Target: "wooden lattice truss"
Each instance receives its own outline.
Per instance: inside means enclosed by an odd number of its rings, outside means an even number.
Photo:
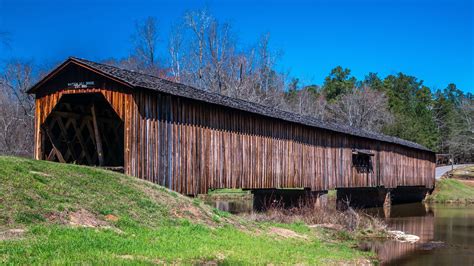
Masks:
[[[96,94],[88,94],[86,95],[65,95],[58,103],[41,127],[42,132],[43,152],[43,158],[47,160],[87,165],[110,166],[123,166],[123,135],[124,133],[123,122],[116,114],[102,95]]]

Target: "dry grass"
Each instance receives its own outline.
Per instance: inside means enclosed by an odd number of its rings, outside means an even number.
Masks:
[[[248,219],[259,222],[270,222],[290,224],[293,223],[302,223],[306,224],[310,227],[318,227],[330,229],[337,231],[345,231],[355,237],[381,237],[386,235],[386,224],[384,220],[370,215],[361,210],[355,210],[349,206],[345,211],[336,210],[335,203],[330,203],[322,207],[315,205],[310,202],[306,204],[301,204],[297,207],[289,208],[284,208],[277,204],[268,207],[265,212],[248,214],[246,215]]]

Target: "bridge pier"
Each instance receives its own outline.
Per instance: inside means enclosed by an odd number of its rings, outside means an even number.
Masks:
[[[403,187],[398,187],[393,189],[392,196],[392,200],[394,204],[399,204],[408,203],[419,202],[423,201],[428,193],[431,190],[423,186],[405,186]]]
[[[349,206],[359,208],[384,207],[384,211],[387,217],[389,216],[391,204],[396,204],[420,202],[424,199],[429,191],[429,189],[423,186],[405,186],[407,187],[386,188],[382,187],[372,188],[337,188],[337,208],[340,210],[344,210]]]
[[[309,204],[315,207],[321,207],[327,205],[327,191],[312,191],[308,189],[258,189],[252,190],[253,198],[253,206],[254,210],[259,211],[264,211],[270,208],[284,208],[301,207],[306,206]]]
[[[378,187],[376,188],[337,188],[337,194],[336,207],[340,210],[345,210],[348,206],[358,208],[385,207],[383,206],[389,207],[391,204],[391,195],[390,190],[382,187]]]

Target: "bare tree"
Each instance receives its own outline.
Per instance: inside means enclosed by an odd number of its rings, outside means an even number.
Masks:
[[[30,62],[12,61],[6,65],[5,69],[0,78],[0,153],[3,154],[25,156],[32,156],[34,131],[33,129],[34,103],[32,98],[26,94],[26,90],[32,85],[32,66]]]
[[[193,68],[189,73],[197,73],[197,78],[195,76],[196,86],[202,89],[206,89],[203,85],[203,76],[205,55],[206,39],[206,34],[213,18],[209,13],[207,9],[198,10],[187,12],[184,17],[185,24],[191,31],[193,35],[191,45],[192,45],[191,50],[192,51],[190,59],[191,59],[193,63],[188,66]]]
[[[226,93],[226,90],[230,89],[228,82],[232,75],[230,65],[232,62],[231,58],[234,57],[235,46],[235,42],[232,38],[231,28],[228,23],[220,24],[217,20],[213,20],[209,27],[207,36],[208,40],[207,42],[209,58],[208,63],[206,67],[208,72],[207,79],[207,85],[215,91],[219,93]]]
[[[275,70],[276,61],[280,57],[279,53],[272,52],[270,48],[270,36],[268,33],[261,36],[259,41],[254,49],[250,52],[249,56],[251,56],[254,63],[251,70],[252,82],[251,87],[255,92],[257,98],[251,100],[265,105],[272,106],[282,109],[289,109],[285,100],[284,94],[286,75]]]
[[[449,153],[452,154],[456,161],[463,162],[474,162],[474,99],[464,97],[461,101],[460,106],[458,113],[458,121],[453,128],[453,131],[447,143]]]
[[[320,91],[319,87],[313,85],[297,90],[293,91],[293,95],[290,94],[289,105],[291,111],[304,115],[313,117],[323,121],[327,119],[327,113],[328,103],[324,95]]]
[[[461,100],[460,109],[461,118],[465,125],[466,125],[467,129],[470,133],[474,135],[474,100],[466,97]],[[474,136],[470,136],[473,137],[474,137]]]
[[[33,67],[31,62],[27,61],[17,60],[11,60],[6,66],[0,82],[5,90],[8,90],[9,94],[15,97],[15,99],[18,103],[23,111],[24,115],[32,117],[34,116],[33,114],[34,102],[32,96],[26,93],[27,89],[32,85],[32,79],[33,75],[32,71]]]
[[[136,24],[136,28],[135,33],[132,37],[135,43],[135,51],[137,55],[144,63],[148,67],[154,68],[157,54],[157,45],[159,41],[159,31],[157,19],[153,17],[148,17],[143,21]]]
[[[172,27],[171,33],[169,37],[168,50],[170,58],[170,67],[172,76],[174,81],[179,82],[181,81],[181,72],[183,56],[184,53],[183,48],[183,42],[184,38],[183,33],[183,26],[177,24]]]
[[[377,132],[381,131],[382,127],[391,121],[391,115],[388,109],[387,99],[383,93],[366,87],[354,88],[351,92],[344,95],[336,102],[329,106],[329,112],[332,120],[344,124],[354,127]]]

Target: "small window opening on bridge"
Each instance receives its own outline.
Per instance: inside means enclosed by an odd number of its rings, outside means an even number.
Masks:
[[[375,155],[371,151],[367,150],[357,149],[353,149],[352,152],[352,163],[353,165],[359,173],[369,173],[373,172],[372,162],[371,157]]]

